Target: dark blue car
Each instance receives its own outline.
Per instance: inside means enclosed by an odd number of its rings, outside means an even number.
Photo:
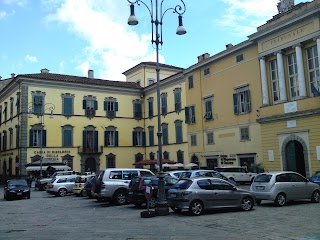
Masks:
[[[309,181],[320,185],[320,171],[316,171],[314,175],[312,177],[311,176],[309,180],[311,180]]]
[[[19,199],[26,198],[30,199],[30,189],[25,179],[13,179],[7,181],[4,188],[4,199],[6,199],[8,201],[14,199]]]

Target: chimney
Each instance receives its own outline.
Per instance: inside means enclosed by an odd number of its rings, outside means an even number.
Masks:
[[[233,44],[230,43],[226,45],[226,49],[229,49],[233,47]]]
[[[94,71],[92,70],[88,70],[88,78],[94,79],[92,78],[94,78]]]
[[[198,57],[198,63],[210,57],[210,55],[211,54],[205,53],[199,56]]]
[[[11,78],[14,78],[15,76],[15,74],[13,73],[11,73]]]
[[[41,68],[41,73],[49,73],[50,70],[46,68],[42,69]]]

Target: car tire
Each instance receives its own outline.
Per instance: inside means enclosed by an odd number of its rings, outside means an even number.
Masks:
[[[284,206],[286,203],[286,195],[283,193],[279,193],[276,197],[276,199],[274,201],[275,206],[280,207]]]
[[[198,216],[202,214],[203,212],[203,203],[199,200],[195,200],[193,201],[192,201],[189,207],[189,214],[193,215],[194,216]]]
[[[86,197],[87,195],[86,191],[83,191],[83,188],[80,193],[81,198],[82,197]]]
[[[262,201],[263,200],[256,200],[257,205],[260,205]]]
[[[182,209],[174,207],[171,207],[171,210],[176,213],[181,213],[182,211]]]
[[[241,205],[241,209],[244,211],[248,211],[252,210],[254,203],[253,199],[249,197],[244,197],[242,200]]]
[[[319,203],[320,201],[320,192],[316,190],[312,193],[311,200],[311,202],[315,203]]]
[[[58,190],[58,196],[63,197],[67,194],[67,190],[64,188],[62,188]]]
[[[157,203],[157,202],[156,198],[152,197],[149,201],[149,208],[155,208]]]
[[[113,200],[116,205],[124,205],[126,202],[126,192],[123,190],[119,190],[117,191],[116,191],[113,197]]]
[[[47,183],[46,183],[42,185],[41,188],[43,191],[46,191],[48,187]]]

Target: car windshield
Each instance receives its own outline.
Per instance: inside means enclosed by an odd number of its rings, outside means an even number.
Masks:
[[[271,179],[272,175],[266,174],[260,174],[262,175],[258,175],[254,178],[254,182],[269,182]]]
[[[188,189],[192,183],[192,180],[184,179],[180,180],[179,180],[175,185],[170,188],[174,189]]]
[[[28,186],[26,181],[24,180],[11,180],[8,182],[8,186]]]
[[[191,172],[183,172],[182,174],[181,172],[180,178],[190,178],[191,176]]]

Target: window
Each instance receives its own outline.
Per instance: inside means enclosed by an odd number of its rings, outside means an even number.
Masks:
[[[244,58],[243,54],[238,55],[236,57],[236,61],[237,63],[243,61],[244,59]]]
[[[30,147],[45,147],[46,145],[46,130],[42,129],[42,126],[39,124],[38,124],[34,126],[30,129]]]
[[[174,95],[175,111],[177,112],[181,111],[181,88],[177,88],[175,89],[174,90]]]
[[[149,126],[148,128],[149,132],[149,146],[154,146],[154,127],[153,126]]]
[[[3,111],[2,110],[2,106],[0,106],[0,125],[2,122],[2,115]]]
[[[10,117],[12,120],[13,116],[14,102],[14,100],[11,96],[10,101]]]
[[[277,60],[273,60],[270,62],[271,78],[272,90],[273,102],[278,102],[280,99],[280,92],[279,79],[278,75]]]
[[[180,163],[184,164],[184,152],[180,150],[178,150],[177,153],[177,162]]]
[[[317,97],[315,96],[320,96],[320,79],[319,58],[317,49],[317,45],[306,49],[307,54],[308,70],[308,74],[310,85],[310,89],[312,96]]]
[[[161,96],[161,111],[162,115],[166,115],[167,113],[167,93],[162,93]]]
[[[148,85],[152,85],[155,81],[156,80],[152,78],[148,78]]]
[[[98,152],[98,131],[95,130],[95,127],[91,126],[87,126],[83,132],[83,152],[87,153],[91,153]]]
[[[176,138],[176,143],[182,143],[183,141],[182,125],[182,121],[178,120],[175,121]]]
[[[145,133],[142,128],[138,127],[139,128],[135,128],[132,135],[133,139],[133,146],[143,146],[147,145],[145,143]]]
[[[287,59],[288,61],[288,71],[290,90],[291,98],[294,99],[295,99],[300,96],[299,92],[298,73],[296,56],[296,52],[292,54],[288,55]]]
[[[4,116],[4,121],[7,121],[7,107],[8,103],[6,101],[4,104],[4,108],[3,112]]]
[[[195,106],[191,106],[189,107],[185,107],[185,121],[187,124],[191,124],[196,123],[195,114]]]
[[[205,112],[204,119],[208,121],[211,120],[213,120],[213,99],[212,97],[208,97],[204,99],[204,104]]]
[[[67,125],[62,127],[62,146],[65,147],[72,147],[73,145],[73,127],[71,125]]]
[[[188,77],[188,88],[191,89],[195,86],[194,85],[193,76],[192,75]]]
[[[106,157],[106,167],[109,168],[116,168],[116,162],[115,155],[110,153],[110,155],[109,153]]]
[[[164,123],[162,125],[162,135],[163,133],[162,138],[164,146],[165,145],[169,144],[169,138],[168,140],[169,136],[168,129],[168,124]]]
[[[204,75],[206,75],[210,74],[210,68],[206,68],[205,70],[204,68]]]
[[[163,157],[164,159],[168,159],[169,161],[170,157],[170,153],[166,151],[163,153]]]
[[[196,146],[197,144],[197,138],[196,134],[193,134],[189,137],[191,137],[191,146]]]
[[[85,109],[85,115],[90,118],[95,116],[96,111],[98,108],[98,104],[95,97],[91,96],[87,96],[83,101],[83,109]]]
[[[149,97],[151,98],[148,98],[148,114],[149,118],[152,118],[154,116],[153,109],[153,97]]]
[[[214,144],[214,135],[213,131],[209,131],[211,132],[207,132],[207,144],[209,145]]]
[[[17,92],[16,108],[17,114],[21,113],[20,112],[20,92]]]
[[[13,149],[13,129],[11,128],[9,128],[9,149]]]
[[[44,111],[44,93],[43,93],[39,91],[35,91],[37,92],[32,92],[32,111],[34,114],[38,114],[41,115]]]
[[[116,99],[112,97],[108,98],[106,98],[104,102],[104,110],[106,111],[106,115],[108,118],[112,118],[116,117],[116,113],[118,110],[118,104],[117,99]]]
[[[118,146],[118,131],[116,131],[116,128],[112,126],[108,126],[110,127],[107,127],[105,133],[105,137],[104,146]]]
[[[197,185],[202,189],[207,190],[212,190],[212,186],[211,185],[210,180],[206,179],[205,180],[201,180],[197,181]]]
[[[233,93],[234,107],[234,114],[238,115],[241,114],[249,113],[251,111],[250,92],[248,88],[249,87],[241,87],[243,88],[236,89],[236,93],[234,95]]]
[[[20,137],[20,126],[16,125],[16,148],[20,147],[19,141]]]
[[[62,94],[62,114],[65,116],[72,116],[74,113],[74,95],[68,94],[68,93],[66,94]]]
[[[240,127],[240,140],[243,141],[249,141],[250,139],[249,131],[249,127]]]
[[[0,132],[0,151],[3,150],[2,141],[2,136]]]
[[[142,119],[142,104],[141,100],[134,100],[133,103],[133,114],[135,119]]]

